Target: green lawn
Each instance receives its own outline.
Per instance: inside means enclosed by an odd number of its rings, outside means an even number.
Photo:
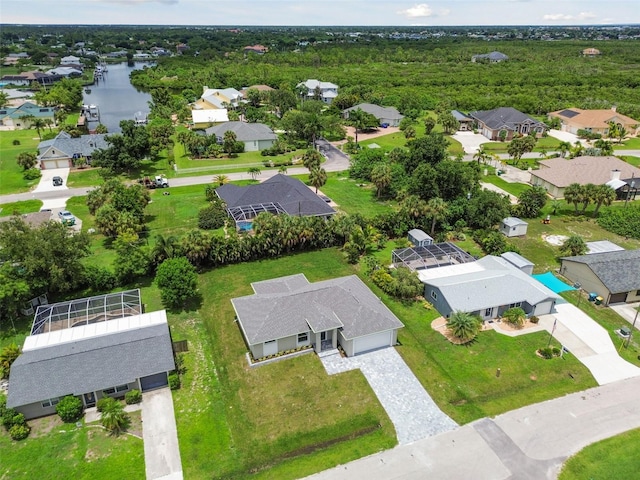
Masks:
[[[166,235],[180,235],[193,228],[197,228],[199,210],[205,207],[208,203],[205,196],[205,185],[196,185],[181,187],[172,187],[168,190],[158,189],[150,191],[151,197],[151,202],[145,210],[145,221],[151,238],[158,234]],[[167,192],[171,195],[163,195]]]
[[[371,144],[376,144],[385,151],[389,151],[395,148],[406,148],[407,140],[405,137],[403,131],[394,133],[358,142],[361,146],[366,147]],[[448,151],[450,155],[455,156],[465,153],[462,146],[458,141],[447,135],[446,139],[449,143]],[[417,134],[416,138],[424,137],[424,126],[419,123],[413,126],[415,126]]]
[[[500,188],[517,197],[518,197],[525,191],[531,188],[531,185],[520,183],[507,182],[499,176],[493,174],[489,174],[480,178],[482,182],[490,183]]]
[[[38,212],[41,208],[44,203],[40,200],[35,200],[31,200],[21,201],[3,204],[0,204],[0,216],[10,216],[14,214],[23,214],[27,213]]]
[[[338,210],[350,214],[358,213],[366,217],[371,217],[389,211],[394,202],[387,200],[378,200],[376,197],[376,190],[373,184],[359,181],[349,178],[348,172],[328,172],[327,183],[319,189],[334,201],[338,206]]]
[[[613,143],[614,150],[628,150],[633,149],[635,150],[640,149],[640,137],[634,137],[628,139],[621,143],[618,143],[616,139]]]
[[[626,162],[636,167],[640,168],[640,157],[632,156],[620,156],[619,158],[623,159]]]
[[[13,131],[0,131],[0,195],[18,193],[27,191],[32,187],[39,183],[39,179],[28,181],[23,178],[23,169],[18,165],[16,160],[18,155],[23,152],[32,152],[37,153],[37,147],[40,141],[35,130],[17,130]],[[13,141],[18,141],[20,145],[13,145]]]
[[[71,188],[88,187],[97,186],[103,183],[103,180],[99,173],[101,168],[88,168],[86,169],[78,169],[72,170],[69,174],[67,182],[67,186]]]
[[[329,377],[317,357],[312,354],[252,369],[247,366],[245,356],[247,350],[237,325],[230,298],[251,293],[251,282],[302,272],[312,281],[353,273],[353,268],[345,263],[339,250],[330,249],[271,260],[240,264],[213,270],[199,276],[203,303],[199,310],[170,316],[173,338],[188,340],[190,349],[185,360],[187,370],[181,390],[174,393],[180,448],[186,478],[247,478],[252,471],[265,478],[297,478],[392,446],[396,443],[393,427],[362,374],[356,371]],[[145,303],[153,308],[159,304],[154,286],[142,290]]]
[[[635,429],[588,446],[567,461],[560,472],[559,480],[610,479],[628,479],[637,478],[639,465],[640,451],[640,429]]]
[[[74,479],[90,480],[100,478],[122,478],[143,480],[145,476],[144,451],[142,439],[129,435],[122,435],[118,437],[109,436],[104,430],[95,426],[83,426],[79,428],[72,424],[62,424],[56,415],[29,422],[33,429],[29,438],[19,442],[12,442],[4,428],[0,433],[0,450],[2,454],[2,465],[0,469],[3,478],[15,480],[39,478],[43,480]],[[136,412],[131,416],[140,414]]]

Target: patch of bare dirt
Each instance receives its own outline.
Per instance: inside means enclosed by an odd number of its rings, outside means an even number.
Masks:
[[[531,328],[535,327],[539,324],[531,322],[529,319],[526,319],[522,326],[518,327],[508,322],[504,321],[497,323],[497,327],[504,331],[522,331]]]
[[[369,132],[358,132],[358,142],[374,138],[399,132],[400,131],[398,127],[393,127],[381,128],[381,127]],[[347,133],[347,137],[353,137],[355,140],[355,129],[351,126],[346,126]],[[347,143],[347,139],[331,143],[334,145],[341,145]]]
[[[469,342],[464,341],[454,336],[450,330],[446,326],[447,320],[443,317],[439,317],[431,322],[431,327],[441,334],[450,342],[457,345],[461,345]]]
[[[27,421],[31,428],[30,437],[35,438],[44,436],[48,434],[55,428],[64,425],[64,423],[58,415],[51,415],[49,416]]]

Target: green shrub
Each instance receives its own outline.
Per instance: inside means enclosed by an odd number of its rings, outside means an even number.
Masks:
[[[224,205],[224,203],[219,200],[217,201],[213,201],[210,206],[205,207],[198,212],[198,227],[202,229],[208,230],[220,228],[224,226],[225,222],[228,218]]]
[[[1,420],[3,426],[8,430],[17,423],[24,423],[24,416],[22,416],[22,420],[19,416],[22,415],[15,410],[11,408],[7,408],[3,408]]]
[[[175,390],[179,389],[181,385],[181,381],[179,376],[177,373],[173,373],[168,376],[168,382],[171,390]]]
[[[530,322],[534,324],[538,324],[539,320],[539,318],[538,317],[534,315],[535,316],[530,317]]]
[[[9,434],[12,439],[17,441],[22,440],[28,437],[30,433],[30,427],[25,423],[17,424],[12,426],[9,430]]]
[[[41,171],[35,168],[31,168],[23,172],[23,178],[26,180],[34,180],[39,178],[42,176]]]
[[[114,399],[110,397],[103,397],[98,400],[96,404],[96,408],[98,412],[102,412]]]
[[[515,307],[507,310],[503,313],[503,318],[510,324],[517,328],[521,328],[524,324],[524,322],[526,315],[523,309],[519,307]]]
[[[16,146],[17,146],[21,144],[19,139],[14,139],[12,142],[13,145]]]
[[[553,356],[553,352],[552,348],[548,347],[544,347],[539,350],[540,355],[544,358],[547,359],[551,359]]]
[[[84,272],[85,282],[93,292],[105,292],[113,289],[117,284],[117,277],[113,272],[106,268],[93,265],[87,265]]]
[[[136,389],[135,389],[128,391],[125,395],[125,403],[129,405],[132,404],[137,404],[141,402],[142,400],[142,395],[140,391]]]
[[[560,349],[557,347],[553,347],[552,350],[553,356],[559,356],[560,354]]]
[[[82,402],[79,398],[72,396],[65,396],[56,406],[56,412],[65,423],[73,422],[79,419],[83,412],[83,406]]]

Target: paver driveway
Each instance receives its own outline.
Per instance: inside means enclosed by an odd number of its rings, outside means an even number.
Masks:
[[[394,348],[390,347],[353,357],[344,358],[337,354],[320,357],[329,375],[359,368],[365,376],[391,420],[395,427],[399,445],[407,444],[457,428],[457,424],[440,410],[398,353]]]

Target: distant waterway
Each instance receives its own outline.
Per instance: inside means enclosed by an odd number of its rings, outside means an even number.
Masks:
[[[125,62],[116,64],[107,64],[108,71],[92,85],[88,87],[92,93],[83,92],[83,104],[95,104],[99,107],[101,123],[107,127],[109,133],[117,133],[121,131],[119,126],[120,120],[133,120],[137,112],[148,114],[149,110],[148,102],[151,101],[151,95],[136,89],[130,82],[129,76],[131,71],[152,65],[147,62],[137,62],[131,67]]]

